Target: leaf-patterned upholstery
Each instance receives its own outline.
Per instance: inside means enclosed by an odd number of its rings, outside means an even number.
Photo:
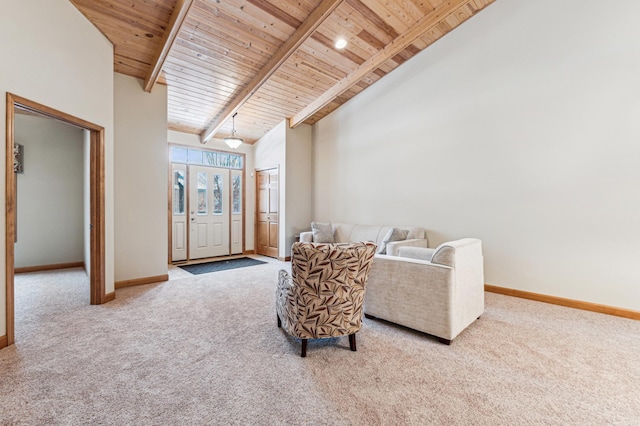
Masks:
[[[365,290],[370,268],[377,246],[369,241],[360,243],[331,244],[294,243],[292,247],[292,272],[290,276],[285,270],[280,270],[276,299],[276,309],[279,323],[289,335],[303,339],[303,357],[306,353],[306,339],[326,338],[350,335],[351,350],[355,350],[355,333],[361,328]]]

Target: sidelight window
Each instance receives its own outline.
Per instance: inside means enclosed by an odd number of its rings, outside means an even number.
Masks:
[[[241,176],[235,174],[232,178],[232,214],[241,214],[242,203],[241,196]]]
[[[185,215],[185,180],[184,171],[180,170],[176,170],[174,174],[173,189],[173,215]]]

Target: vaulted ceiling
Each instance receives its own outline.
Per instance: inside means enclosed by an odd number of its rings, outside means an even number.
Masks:
[[[232,129],[232,117],[235,113],[235,129],[246,142],[253,143],[285,118],[293,128],[300,123],[313,124],[483,9],[495,0],[118,0],[70,0],[114,45],[114,70],[144,80],[145,90],[152,91],[155,84],[166,84],[168,88],[168,122],[171,129],[200,135],[202,141],[229,136]],[[335,48],[335,42],[342,38],[348,43],[343,49]]]

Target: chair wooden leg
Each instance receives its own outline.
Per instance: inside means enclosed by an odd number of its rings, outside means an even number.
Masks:
[[[350,347],[351,351],[356,351],[356,334],[354,333],[349,335],[349,339]]]
[[[307,347],[307,339],[302,339],[302,342],[301,357],[306,357]]]
[[[281,320],[278,314],[277,317],[277,327],[280,328],[281,328]]]

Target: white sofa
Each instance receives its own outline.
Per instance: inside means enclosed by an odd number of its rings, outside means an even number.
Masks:
[[[449,344],[463,330],[484,313],[484,279],[481,241],[477,239],[467,238],[442,244],[435,249],[410,247],[399,248],[399,256],[376,255],[372,264],[365,296],[365,315],[370,318],[379,318],[436,336],[444,343]]]
[[[364,242],[370,241],[375,242],[379,248],[384,237],[393,226],[386,226],[366,225],[343,223],[332,223],[335,243]],[[425,228],[421,227],[395,227],[397,228],[410,231],[409,232],[406,240],[388,242],[386,245],[386,254],[392,256],[397,256],[399,251],[400,247],[428,247],[428,242]],[[313,232],[309,231],[300,233],[300,242],[313,242]]]

